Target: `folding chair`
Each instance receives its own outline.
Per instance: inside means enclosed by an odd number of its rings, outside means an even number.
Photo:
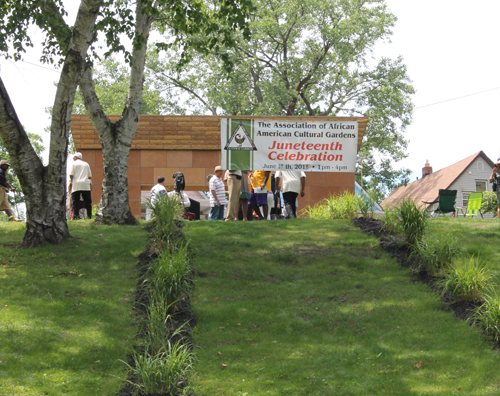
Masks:
[[[464,217],[469,216],[474,217],[472,216],[477,216],[479,213],[483,219],[484,218],[482,213],[481,210],[483,197],[483,193],[481,192],[474,192],[469,194],[469,196],[466,210],[464,214]]]
[[[451,213],[455,214],[455,203],[457,192],[457,190],[451,190],[439,189],[439,195],[438,200],[431,202],[422,202],[428,205],[430,205],[438,203],[438,207],[431,213],[438,216],[440,215],[444,215],[447,213]]]

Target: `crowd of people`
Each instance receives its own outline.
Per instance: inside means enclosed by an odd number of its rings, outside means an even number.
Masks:
[[[297,218],[297,198],[305,196],[305,173],[300,171],[277,171],[274,175],[269,171],[258,171],[224,170],[220,165],[214,168],[214,175],[209,175],[210,220],[223,220],[228,221],[260,219],[265,220],[271,216],[281,216],[285,218]],[[70,180],[69,185],[74,219],[79,219],[79,211],[81,202],[86,209],[88,218],[92,217],[91,184],[92,175],[89,164],[83,161],[81,152],[73,155],[74,160],[69,172]],[[188,195],[183,191],[185,186],[184,176],[181,172],[173,175],[175,181],[173,191],[167,193],[165,186],[165,177],[161,176],[157,178],[157,184],[151,189],[151,206],[164,195],[175,196],[184,207],[188,208],[191,204]],[[7,191],[15,192],[15,188],[7,181],[6,173],[11,165],[7,160],[0,160],[0,211],[5,211],[10,221],[19,221],[13,215],[7,197]],[[499,157],[493,169],[489,182],[494,184],[494,189],[497,193],[497,201],[498,205],[497,214],[500,219],[500,192],[498,186],[500,182],[500,159]],[[146,219],[150,220],[152,212],[149,208],[146,213]],[[225,182],[228,187],[228,199],[226,199]],[[224,217],[226,204],[228,209]]]
[[[297,200],[299,193],[302,198],[305,194],[305,182],[306,176],[304,172],[296,171],[279,171],[272,175],[270,171],[259,171],[223,170],[221,166],[217,166],[214,171],[215,175],[209,175],[210,220],[236,221],[241,219],[245,221],[254,219],[265,220],[273,216],[287,218],[297,218]],[[229,200],[226,199],[225,186],[227,182]],[[227,213],[224,218],[224,208],[227,204]]]
[[[305,193],[305,180],[306,176],[304,172],[286,171],[278,171],[275,175],[268,171],[258,171],[224,170],[220,165],[214,168],[214,173],[208,176],[209,184],[210,220],[223,220],[227,221],[248,220],[265,220],[273,216],[287,218],[297,218],[297,200],[299,193],[302,198]],[[151,189],[150,204],[146,212],[146,221],[152,217],[152,208],[162,196],[176,196],[180,204],[184,205],[187,212],[190,205],[190,201],[187,194],[183,192],[185,185],[183,173],[177,173],[172,176],[176,179],[174,190],[168,193],[165,187],[165,177],[161,176],[157,178],[157,184]]]

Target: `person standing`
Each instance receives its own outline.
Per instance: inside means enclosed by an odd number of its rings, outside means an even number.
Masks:
[[[305,180],[306,176],[304,172],[298,171],[277,171],[275,176],[276,178],[276,192],[282,191],[283,195],[284,205],[286,210],[286,214],[285,218],[297,218],[296,207],[296,201],[299,194],[302,198],[305,194]]]
[[[8,217],[8,220],[16,222],[20,221],[13,216],[10,205],[8,201],[7,194],[8,191],[15,192],[15,189],[7,180],[6,174],[11,164],[6,160],[1,160],[0,163],[0,211],[5,211]]]
[[[227,203],[224,184],[221,178],[223,174],[222,166],[215,166],[215,175],[209,180],[210,202],[211,209],[210,216],[210,220],[224,220],[224,207]]]
[[[242,210],[242,218],[244,222],[248,219],[248,202],[250,194],[249,186],[248,181],[248,172],[246,171],[242,171],[241,187],[240,202]]]
[[[177,183],[175,183],[174,186],[174,190],[167,193],[168,196],[172,198],[174,197],[186,208],[190,207],[191,203],[187,194],[183,191],[181,186]]]
[[[167,192],[165,186],[164,187],[165,181],[165,177],[160,175],[157,179],[157,184],[151,189],[150,198],[150,204],[146,211],[146,220],[150,220],[152,216],[153,213],[152,208],[158,200],[167,195]]]
[[[497,218],[499,218],[500,219],[500,171],[500,157],[499,157],[492,171],[492,173],[489,179],[490,183],[495,183],[497,187],[496,191],[497,195]]]
[[[224,181],[227,182],[229,195],[229,200],[227,213],[225,221],[233,221],[238,220],[239,205],[241,189],[242,170],[227,170],[224,176]]]
[[[255,171],[249,175],[249,181],[251,182],[252,188],[249,199],[249,204],[258,216],[260,221],[261,220],[267,219],[268,211],[268,207],[267,192],[271,190],[271,184],[270,171]],[[260,211],[259,207],[263,207],[263,217]]]
[[[81,153],[77,152],[73,156],[74,161],[70,168],[69,177],[70,175],[69,191],[71,191],[74,220],[79,219],[79,205],[81,197],[83,197],[88,218],[92,219],[91,179],[92,176],[89,164],[83,161]]]

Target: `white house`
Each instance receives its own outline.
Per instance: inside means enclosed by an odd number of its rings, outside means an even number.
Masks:
[[[470,192],[480,192],[491,191],[492,187],[489,178],[495,163],[489,159],[483,151],[481,151],[475,154],[436,172],[432,172],[432,168],[428,162],[422,170],[422,178],[406,185],[398,188],[391,193],[380,205],[385,208],[397,206],[404,198],[410,198],[415,200],[420,203],[437,201],[439,196],[439,189],[457,190],[456,207],[466,207]],[[432,210],[436,208],[437,204],[432,205],[427,205],[428,210]]]

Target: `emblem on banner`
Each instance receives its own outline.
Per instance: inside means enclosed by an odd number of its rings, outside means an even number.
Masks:
[[[228,141],[224,148],[226,150],[247,150],[252,151],[257,149],[253,141],[247,131],[244,125],[240,122],[238,126]]]

